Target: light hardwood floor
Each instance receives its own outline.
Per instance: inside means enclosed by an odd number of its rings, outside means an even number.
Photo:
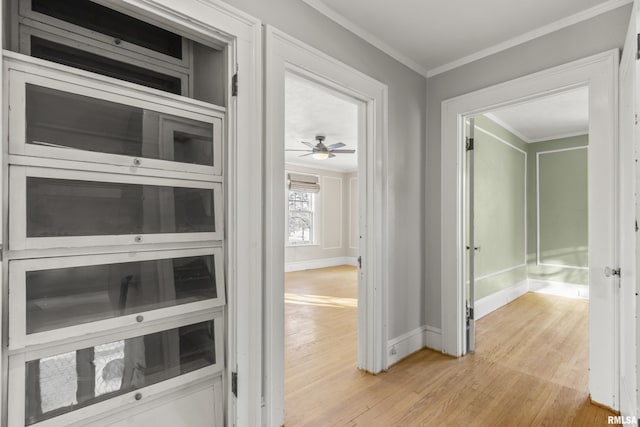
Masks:
[[[587,323],[588,301],[529,293],[478,321],[476,354],[457,359],[429,350],[422,350],[391,367],[390,371],[374,376],[356,370],[357,287],[355,267],[345,267],[286,273],[285,318],[285,387],[286,426],[435,426],[458,425],[485,426],[605,426],[611,412],[589,403],[587,388]]]

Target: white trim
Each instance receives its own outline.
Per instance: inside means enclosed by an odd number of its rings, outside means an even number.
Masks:
[[[285,272],[290,272],[325,268],[345,265],[354,266],[358,265],[356,257],[336,257],[332,258],[327,258],[313,259],[301,261],[286,262],[284,269]]]
[[[388,362],[390,367],[391,366],[410,355],[420,350],[424,347],[424,327],[422,326],[399,336],[389,340],[387,344]]]
[[[542,263],[537,263],[538,266],[556,268],[562,268],[579,270],[583,270],[587,271],[590,269],[587,267],[577,266],[560,264]]]
[[[551,137],[532,139],[528,140],[527,142],[532,144],[542,142],[546,142],[569,138],[581,136],[588,136],[588,131],[582,131],[565,133],[552,135]]]
[[[387,348],[389,367],[414,353],[424,348],[440,351],[441,347],[441,332],[439,328],[431,327],[426,324],[411,331],[389,340],[387,344]]]
[[[305,3],[349,31],[353,33],[371,45],[377,48],[404,65],[416,72],[426,77],[428,72],[426,68],[396,49],[390,46],[379,38],[369,32],[326,5],[322,0],[301,0]]]
[[[426,77],[429,78],[492,55],[562,29],[593,18],[631,3],[634,0],[610,0],[593,7],[539,28],[490,47],[432,69],[426,73]]]
[[[264,378],[266,425],[282,425],[284,420],[284,279],[283,208],[281,202],[283,195],[284,141],[284,76],[286,72],[292,72],[351,97],[359,102],[359,123],[358,166],[360,207],[365,216],[359,227],[369,233],[361,233],[361,251],[364,265],[359,271],[358,302],[358,367],[375,374],[387,368],[387,334],[388,238],[387,175],[388,143],[388,90],[387,86],[308,45],[268,25],[265,32],[266,50],[266,95],[265,178],[265,214],[262,220],[265,225],[264,265],[265,313],[264,339],[265,345],[265,374]]]
[[[493,277],[512,271],[522,268],[527,266],[526,259],[525,262],[521,264],[498,271],[491,273],[475,278],[475,282],[481,281],[489,278]],[[525,256],[526,258],[526,253]]]
[[[489,131],[488,131],[483,128],[479,126],[475,126],[475,129],[480,131],[491,137],[495,138],[495,139],[513,149],[525,155],[525,162],[527,158],[527,152],[498,136]]]
[[[565,265],[560,264],[544,263],[541,261],[540,238],[540,160],[540,155],[562,152],[571,151],[582,149],[588,149],[588,146],[578,146],[576,147],[572,147],[550,150],[536,152],[536,230],[536,264],[540,266],[557,267],[575,269],[581,269],[588,270],[588,267]]]
[[[479,319],[509,303],[525,294],[529,291],[528,280],[524,279],[518,283],[491,294],[475,301],[474,308],[474,315],[475,321]]]
[[[534,279],[528,279],[529,287],[529,291],[531,292],[581,299],[589,299],[589,286],[585,285],[573,284],[546,280]]]
[[[442,351],[442,338],[441,329],[427,325],[424,328],[424,335],[425,339],[424,344],[425,348],[428,348],[433,350]]]
[[[519,102],[588,85],[590,102],[589,147],[589,231],[590,241],[589,274],[591,293],[589,317],[590,349],[589,391],[593,400],[615,409],[619,407],[619,383],[616,311],[618,289],[614,279],[604,277],[605,266],[617,265],[614,252],[616,207],[615,200],[615,152],[617,145],[617,79],[619,51],[615,49],[450,99],[442,103],[441,174],[441,279],[443,352],[457,356],[464,354],[466,336],[464,303],[465,297],[464,263],[465,258],[464,181],[465,160],[462,138],[464,127],[463,117],[492,110]]]
[[[529,144],[530,140],[513,128],[510,125],[499,118],[494,114],[494,113],[490,112],[483,115],[488,118],[505,129],[523,141]]]
[[[351,169],[335,167],[328,166],[328,162],[317,161],[323,166],[312,165],[299,162],[291,161],[286,160],[286,165],[290,165],[303,168],[317,170],[335,172],[345,174],[357,172],[357,169]]]

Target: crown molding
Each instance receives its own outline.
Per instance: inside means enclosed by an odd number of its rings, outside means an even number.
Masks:
[[[538,28],[506,41],[443,65],[430,70],[426,73],[426,77],[429,78],[492,55],[562,29],[593,18],[600,15],[624,6],[633,2],[633,0],[610,0],[598,5],[552,23]]]
[[[320,0],[301,0],[305,3],[327,17],[375,47],[379,49],[399,62],[421,75],[427,76],[427,69],[401,52],[385,43],[377,37],[370,33],[332,9]]]

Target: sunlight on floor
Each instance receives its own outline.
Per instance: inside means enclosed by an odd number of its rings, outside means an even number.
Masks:
[[[342,298],[329,296],[309,295],[304,295],[285,293],[285,304],[311,305],[316,306],[342,308],[353,307],[357,307],[357,298]]]

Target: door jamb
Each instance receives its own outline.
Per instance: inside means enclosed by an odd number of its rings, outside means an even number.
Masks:
[[[597,170],[598,162],[608,162],[615,172],[617,141],[617,82],[619,50],[612,50],[447,100],[442,103],[442,122],[441,161],[442,167],[441,226],[442,280],[441,284],[442,332],[442,352],[456,356],[464,355],[464,220],[464,161],[461,140],[463,133],[463,117],[579,86],[589,86],[590,112],[589,136],[590,140],[589,170]],[[605,266],[615,266],[615,176],[598,176],[598,180],[592,180],[589,185],[589,205],[596,204],[609,203],[611,223],[589,215],[589,237],[597,236],[608,242],[609,248],[590,248],[590,292],[591,304],[589,325],[590,343],[589,353],[590,367],[589,389],[592,399],[614,409],[619,408],[618,330],[616,321],[617,289],[612,279],[607,279],[603,274]],[[595,199],[593,194],[608,194],[607,200]],[[597,257],[593,251],[600,251]]]
[[[265,172],[265,232],[264,239],[265,347],[264,382],[266,420],[268,425],[282,425],[284,421],[284,202],[284,132],[284,72],[290,71],[329,86],[365,103],[366,130],[363,147],[359,145],[359,150],[367,156],[365,160],[361,154],[358,163],[359,189],[366,185],[365,224],[359,224],[365,240],[361,238],[362,270],[365,286],[358,286],[358,368],[375,374],[387,369],[387,293],[388,273],[386,262],[388,253],[386,188],[387,178],[387,86],[310,46],[271,26],[265,27]]]

